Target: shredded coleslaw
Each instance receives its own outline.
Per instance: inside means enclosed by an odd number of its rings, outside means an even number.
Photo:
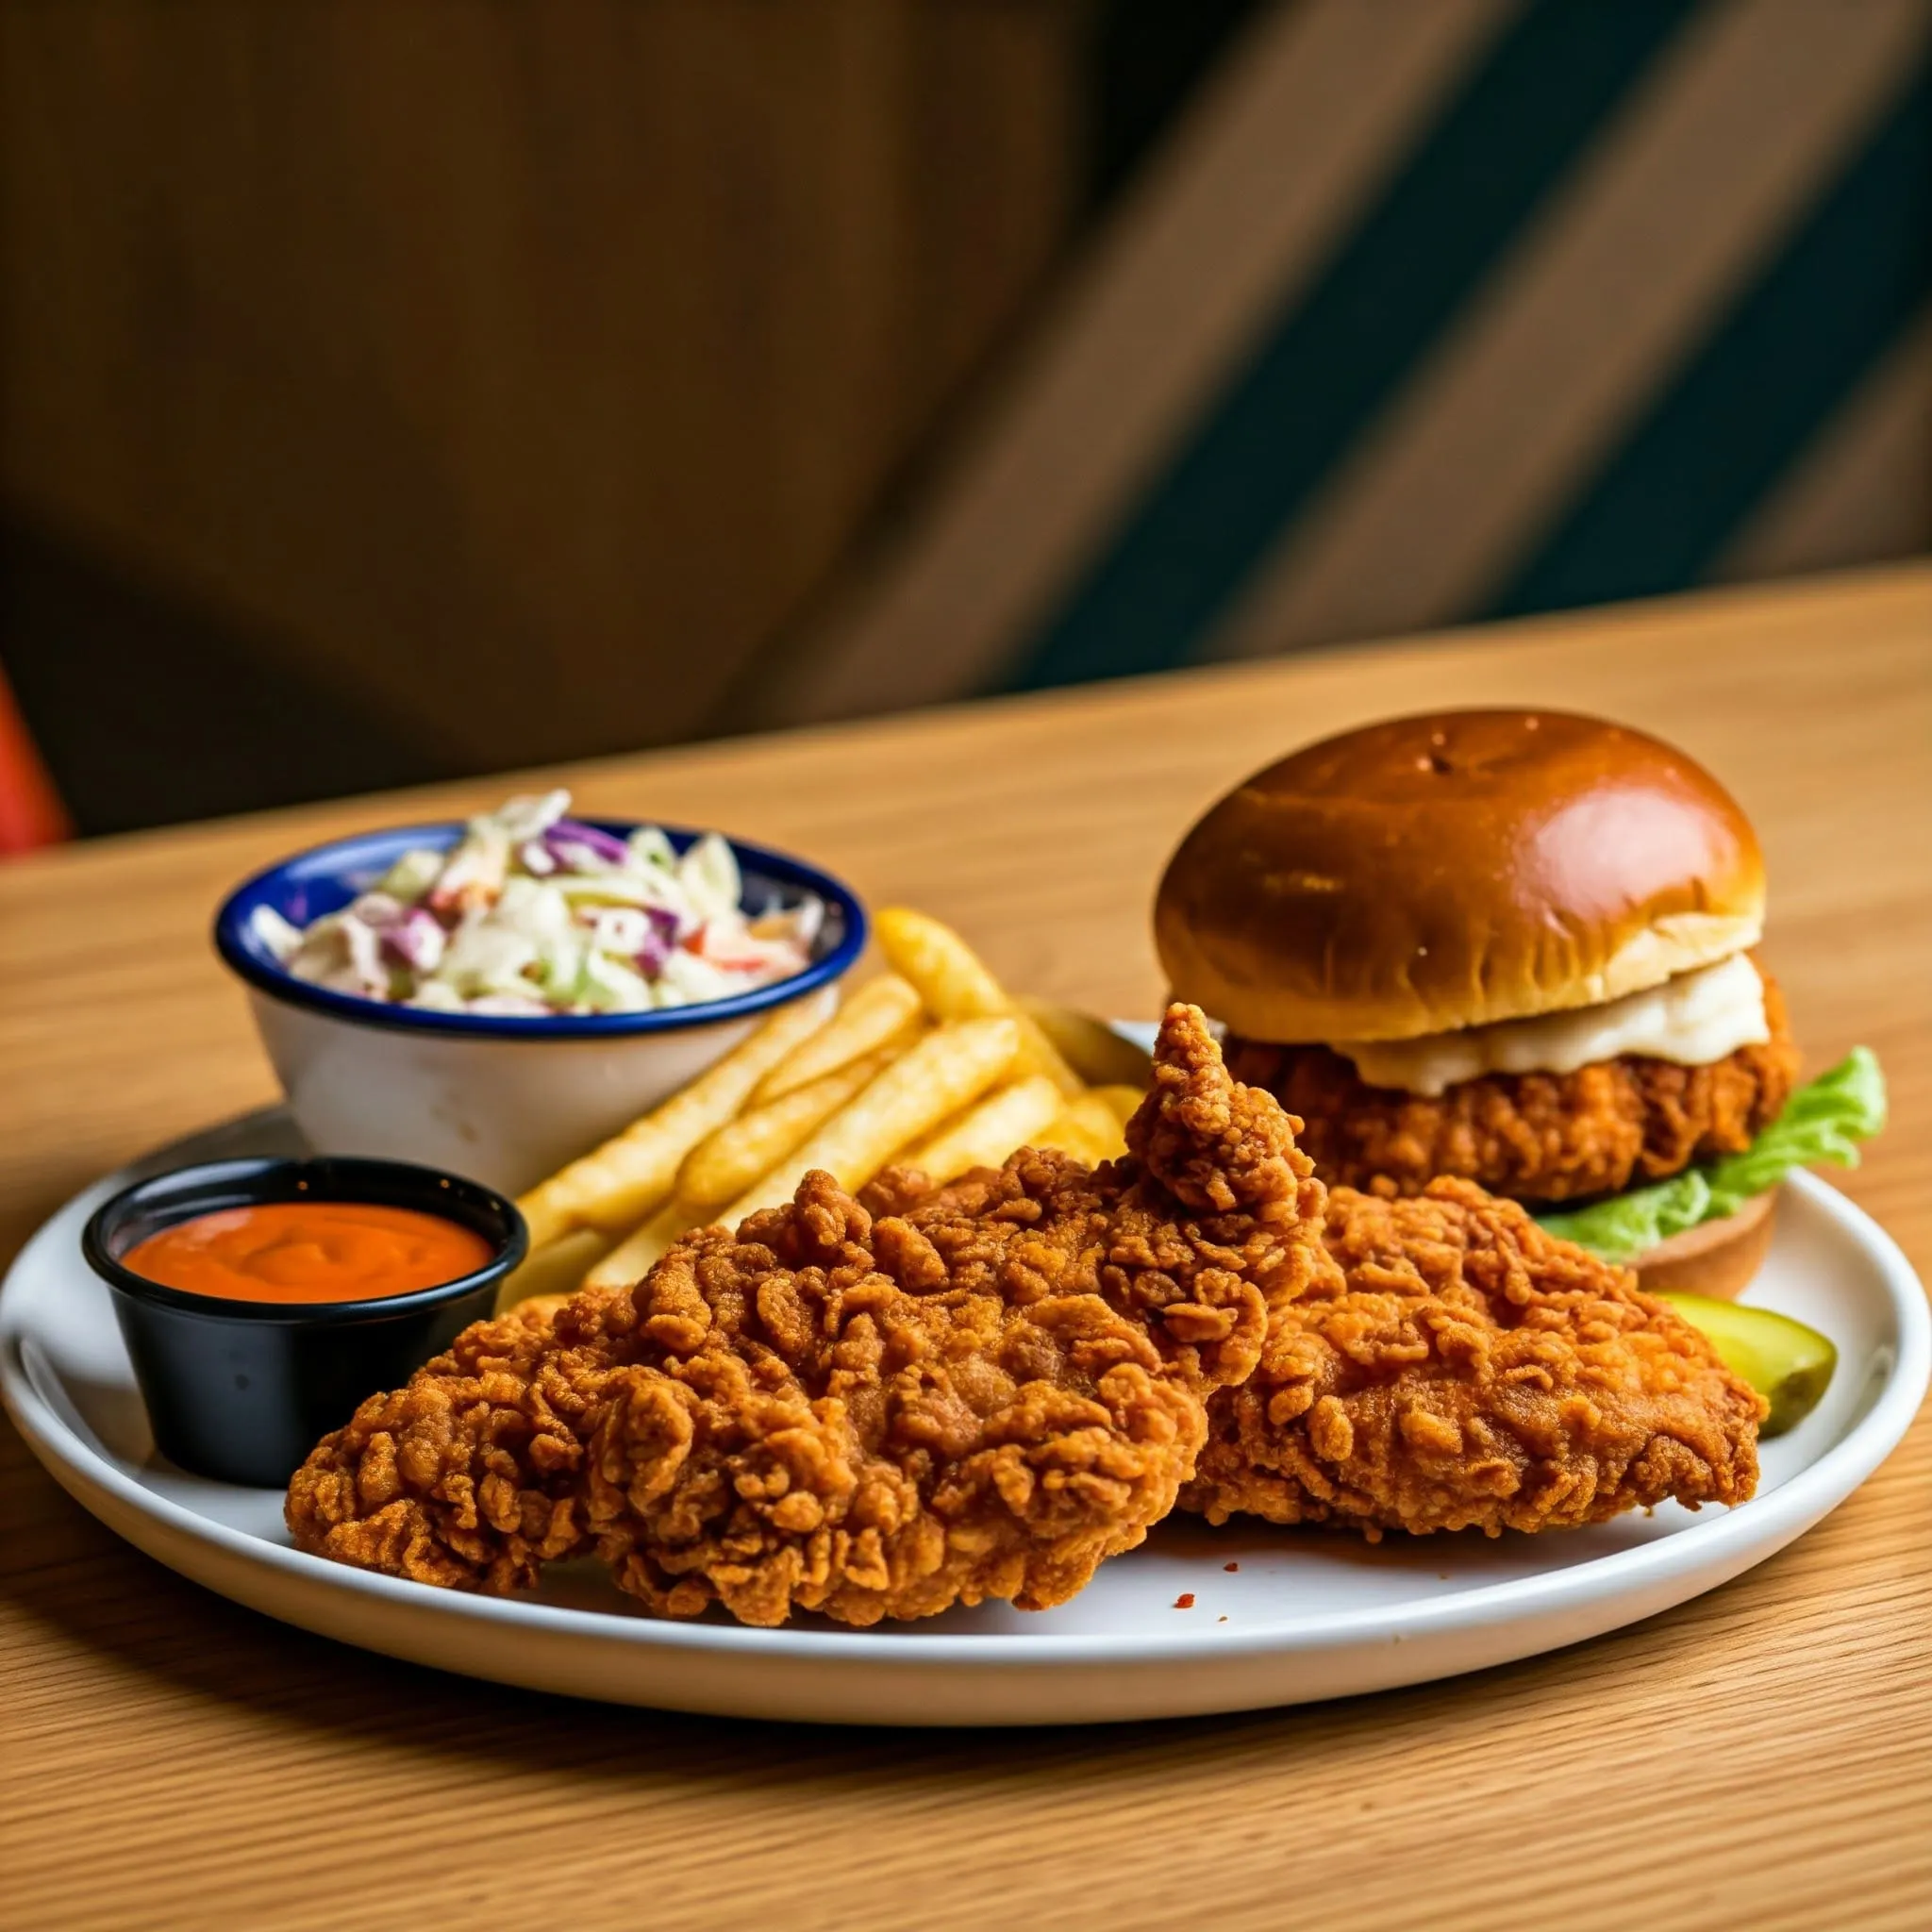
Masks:
[[[570,793],[560,789],[541,796],[520,796],[472,821],[450,850],[412,849],[343,908],[298,927],[270,908],[257,908],[251,922],[256,939],[295,977],[333,991],[428,1010],[527,1017],[639,1012],[721,1000],[791,976],[807,967],[826,909],[821,901],[746,916],[736,858],[724,838],[708,832],[679,856],[662,830],[647,825],[623,838],[569,817]]]

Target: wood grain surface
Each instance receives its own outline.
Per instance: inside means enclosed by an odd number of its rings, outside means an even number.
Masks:
[[[6,1433],[0,1443],[0,1924],[335,1927],[564,1924],[575,1927],[1330,1926],[1924,1926],[1932,1918],[1932,1439],[1924,1422],[1861,1493],[1794,1548],[1715,1594],[1590,1646],[1458,1681],[1324,1707],[1224,1719],[1014,1736],[787,1728],[574,1705],[395,1665],[274,1624],[174,1578],[87,1519]],[[1156,872],[1189,818],[1240,774],[1298,740],[1399,708],[1500,700],[1594,708],[1668,734],[1724,775],[1760,828],[1772,870],[1769,953],[1814,1068],[1865,1040],[1890,1074],[1894,1124],[1845,1187],[1932,1269],[1932,569],[1916,569],[1694,600],[577,769],[571,779],[591,808],[712,823],[813,853],[877,901],[911,899],[961,924],[1012,984],[1131,1015],[1159,996],[1145,915]],[[8,1252],[65,1194],[156,1141],[273,1097],[270,1074],[205,936],[217,894],[244,870],[320,835],[498,795],[490,783],[408,800],[369,800],[79,848],[0,868],[0,1241]]]

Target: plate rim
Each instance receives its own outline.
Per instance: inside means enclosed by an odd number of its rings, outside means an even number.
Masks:
[[[82,1201],[185,1146],[281,1112],[270,1108],[185,1138],[83,1188],[33,1234],[0,1282],[0,1397],[37,1459],[89,1512],[91,1489],[172,1534],[232,1560],[275,1573],[292,1587],[417,1611],[431,1609],[465,1624],[658,1652],[699,1652],[738,1658],[747,1669],[817,1661],[910,1672],[931,1667],[1108,1668],[1289,1655],[1370,1641],[1396,1646],[1512,1622],[1557,1617],[1610,1594],[1634,1597],[1701,1570],[1732,1576],[1791,1541],[1860,1486],[1892,1452],[1915,1420],[1932,1376],[1932,1307],[1910,1262],[1886,1230],[1838,1189],[1802,1170],[1786,1182],[1876,1266],[1898,1333],[1893,1359],[1872,1407],[1830,1447],[1777,1488],[1737,1508],[1714,1510],[1685,1530],[1532,1575],[1512,1577],[1368,1613],[1358,1608],[1250,1625],[1191,1624],[1169,1631],[947,1633],[918,1624],[880,1630],[681,1622],[451,1591],[344,1567],[214,1520],[138,1482],[74,1430],[37,1389],[21,1325],[5,1318],[12,1282]]]

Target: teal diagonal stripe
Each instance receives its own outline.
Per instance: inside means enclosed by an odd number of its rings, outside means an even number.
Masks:
[[[1771,266],[1709,336],[1486,614],[1507,615],[1667,591],[1696,580],[1932,295],[1932,67],[1913,77],[1856,160],[1830,186]]]
[[[1281,531],[1477,287],[1491,265],[1696,7],[1691,0],[1541,0],[1516,18],[1405,161],[1304,299],[1280,320],[1041,630],[1010,681],[1027,689],[1168,667],[1182,660],[1212,625]]]

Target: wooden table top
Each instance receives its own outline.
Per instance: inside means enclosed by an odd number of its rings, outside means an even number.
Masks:
[[[635,1927],[1281,1924],[1924,1926],[1932,1914],[1932,1432],[1924,1420],[1886,1468],[1817,1532],[1733,1585],[1626,1632],[1522,1666],[1331,1706],[1222,1719],[1018,1735],[784,1728],[579,1705],[464,1681],[339,1647],[239,1609],[135,1555],[65,1497],[0,1423],[0,1924],[399,1927],[441,1918]],[[1814,1069],[1864,1040],[1890,1072],[1894,1124],[1845,1186],[1932,1274],[1932,569],[1903,569],[594,765],[568,774],[586,808],[722,825],[815,855],[874,899],[918,902],[960,925],[1010,984],[1123,1014],[1150,1012],[1160,990],[1145,924],[1157,870],[1191,816],[1237,777],[1291,743],[1380,713],[1443,704],[1524,702],[1603,711],[1668,735],[1724,775],[1761,831],[1772,872],[1769,954]],[[367,799],[77,847],[0,867],[0,1245],[6,1252],[84,1182],[157,1142],[274,1097],[270,1073],[205,934],[220,891],[248,868],[334,832],[502,795],[488,780],[398,801]]]

